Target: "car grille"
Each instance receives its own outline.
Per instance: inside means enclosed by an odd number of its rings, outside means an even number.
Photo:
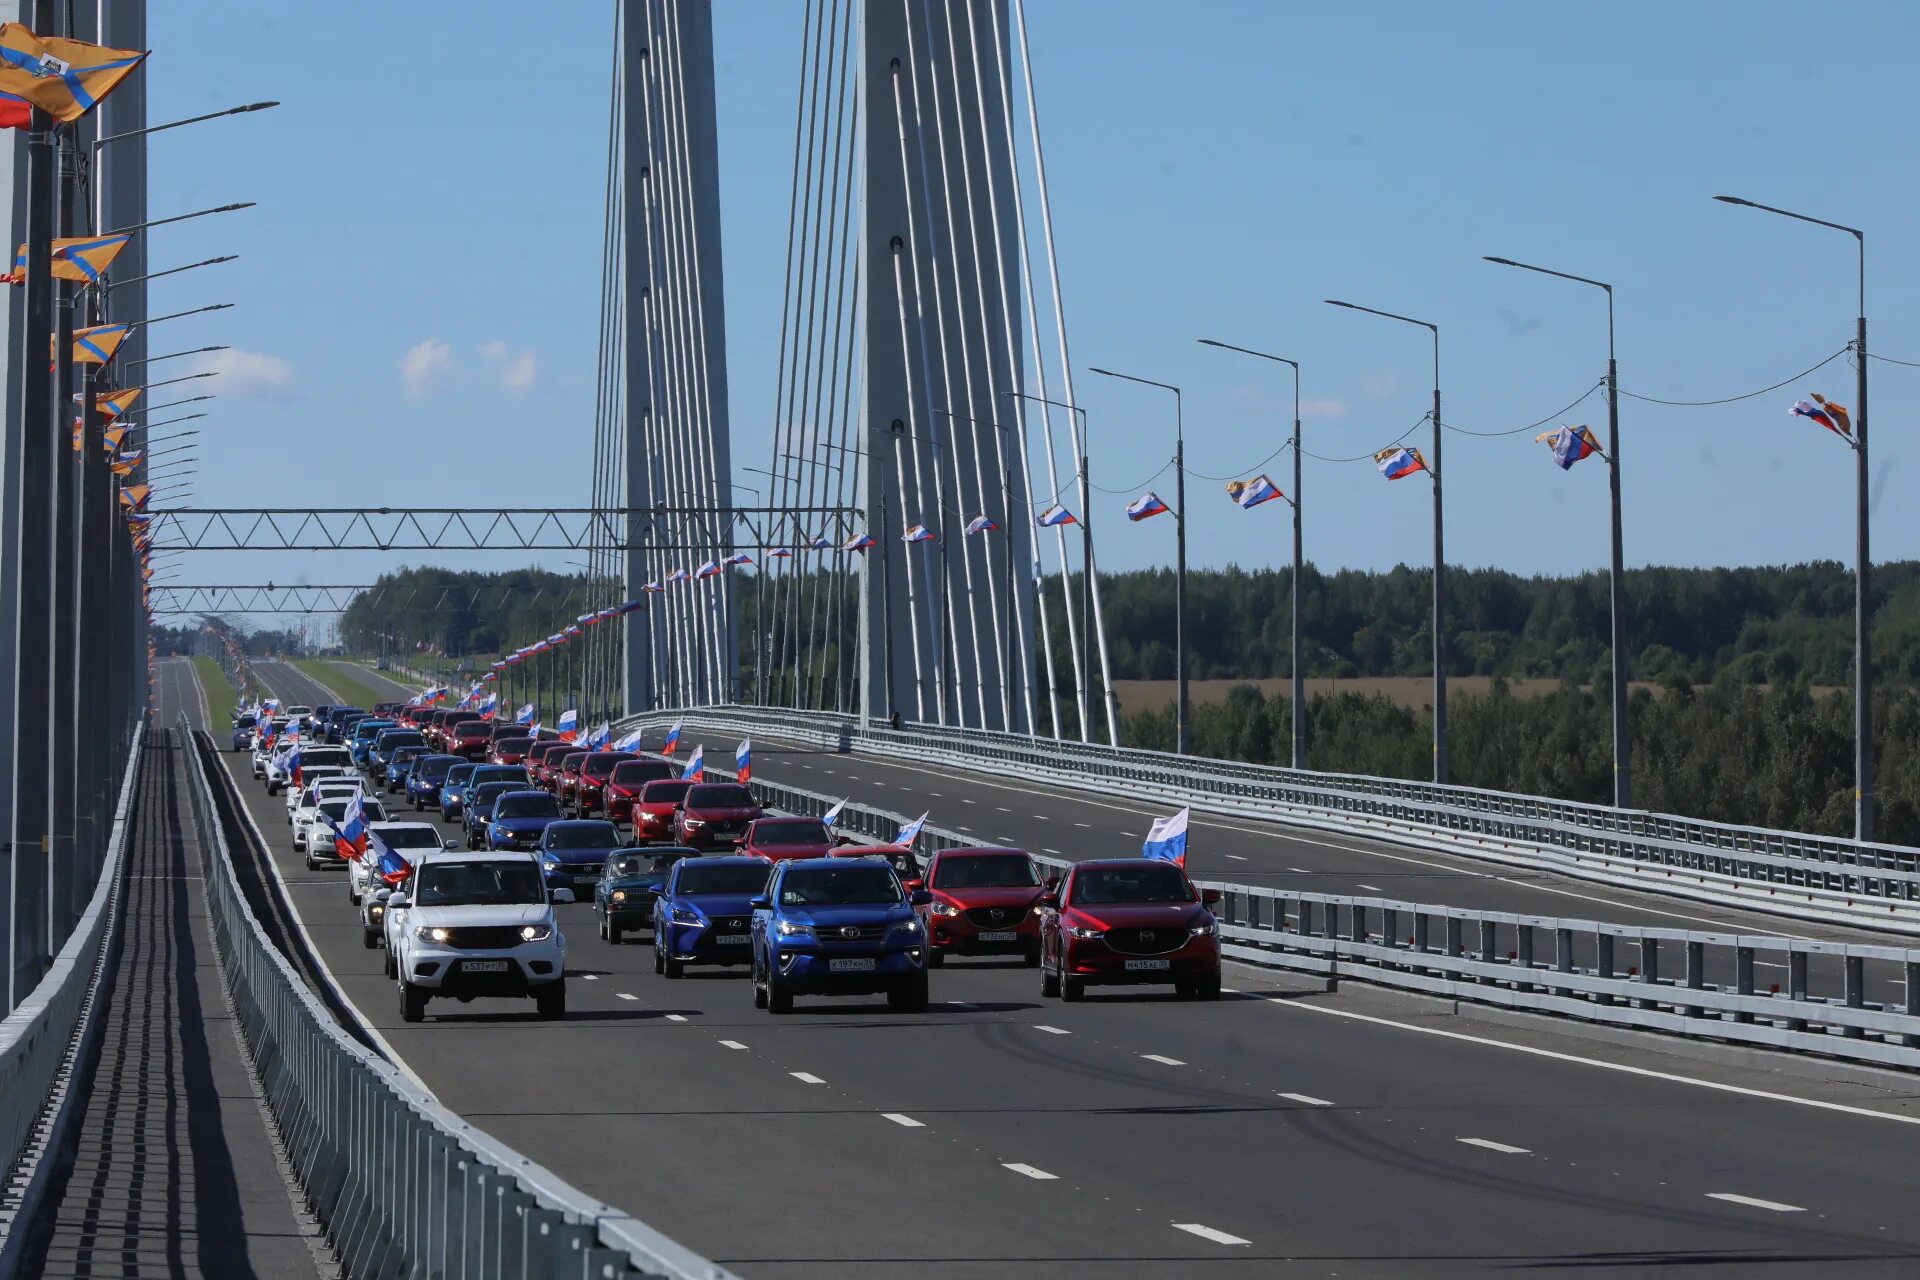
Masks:
[[[828,942],[874,942],[883,939],[887,930],[887,925],[818,925],[816,929],[816,935],[820,940]]]
[[[1187,928],[1183,926],[1149,928],[1118,928],[1108,930],[1103,937],[1109,947],[1118,952],[1141,955],[1156,955],[1176,950],[1185,944],[1189,936]]]
[[[517,946],[522,942],[520,926],[495,926],[454,928],[448,930],[448,937],[443,945],[460,949],[504,949]]]
[[[985,930],[1003,930],[1012,929],[1028,915],[1027,909],[1019,907],[968,908],[964,913],[967,920],[977,928]]]

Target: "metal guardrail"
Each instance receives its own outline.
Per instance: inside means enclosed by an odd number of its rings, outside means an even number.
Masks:
[[[1770,1047],[1920,1072],[1920,949],[1618,925],[1584,920],[1425,905],[1383,898],[1318,894],[1207,880],[1193,882],[1224,895],[1215,912],[1221,926],[1224,955],[1247,963],[1338,979],[1345,977],[1427,994],[1687,1037]],[[779,783],[749,782],[761,804],[790,813],[819,817],[839,799]],[[909,815],[847,802],[836,826],[876,841],[889,842]],[[917,838],[913,851],[923,861],[937,849],[982,845],[974,836],[929,826]],[[1073,865],[1067,860],[1035,854],[1036,863],[1058,873]],[[1781,970],[1785,983],[1760,980],[1762,967]],[[709,768],[708,775],[731,779],[733,772]]]
[[[50,1184],[54,1161],[44,1158],[57,1148],[81,1107],[68,1078],[98,1032],[99,996],[112,971],[119,939],[118,918],[122,877],[134,806],[143,776],[148,721],[144,715],[135,728],[112,821],[106,856],[88,905],[50,968],[29,997],[0,1022],[0,1160],[11,1173],[0,1196],[0,1277],[16,1274],[31,1224]]]
[[[460,1277],[465,1280],[735,1280],[732,1273],[686,1249],[623,1211],[599,1202],[444,1108],[387,1062],[348,1037],[265,934],[237,885],[231,851],[214,807],[202,744],[182,719],[182,739],[197,744],[187,755],[194,820],[208,854],[207,887],[220,962],[248,1046],[294,1172],[323,1223],[348,1277]]]
[[[1162,753],[917,724],[896,729],[846,716],[738,706],[630,716],[620,727],[663,725],[683,714],[704,730],[758,734],[891,758],[998,771],[1079,789],[1111,792],[1121,783],[1138,803],[1192,804],[1203,811],[1363,836],[1713,903],[1886,931],[1920,934],[1920,849],[1767,830],[1513,794],[1353,775],[1321,774]]]

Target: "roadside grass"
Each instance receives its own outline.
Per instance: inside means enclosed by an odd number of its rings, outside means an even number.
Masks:
[[[385,700],[367,685],[355,678],[352,668],[320,659],[294,659],[293,664],[317,682],[346,700],[346,704],[371,709],[376,702]]]
[[[210,722],[207,728],[216,734],[231,723],[237,700],[237,691],[218,661],[213,657],[201,655],[192,659],[201,683],[204,688]]]

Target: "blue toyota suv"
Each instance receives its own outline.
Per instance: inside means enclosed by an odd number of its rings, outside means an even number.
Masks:
[[[905,892],[892,866],[882,857],[790,859],[777,864],[763,894],[752,899],[751,938],[754,1005],[775,1014],[790,1013],[795,994],[838,995],[886,994],[890,1007],[905,1011],[924,1011],[929,1000],[925,930],[914,909],[932,901],[928,891]]]
[[[654,969],[670,979],[681,979],[686,965],[733,965],[752,961],[752,941],[749,929],[753,899],[765,891],[772,867],[768,860],[751,854],[709,857],[688,857],[677,861],[659,895],[652,900]]]

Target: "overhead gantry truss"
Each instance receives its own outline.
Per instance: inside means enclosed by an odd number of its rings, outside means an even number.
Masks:
[[[269,583],[204,585],[172,584],[155,585],[151,590],[152,611],[157,615],[284,614],[344,613],[356,599],[364,599],[369,606],[408,611],[436,611],[446,609],[489,610],[512,604],[526,605],[554,601],[563,609],[584,608],[601,602],[607,592],[581,584],[559,589],[551,587],[361,584],[310,584],[282,585]]]
[[[589,548],[712,552],[732,523],[768,530],[779,520],[808,518],[838,544],[864,528],[858,508],[835,506],[805,507],[661,506],[647,508],[311,508],[206,508],[154,510],[150,526],[156,550],[268,551],[581,551]]]

